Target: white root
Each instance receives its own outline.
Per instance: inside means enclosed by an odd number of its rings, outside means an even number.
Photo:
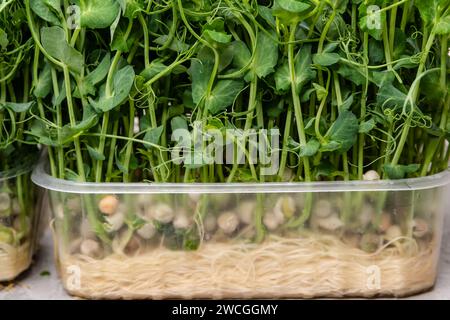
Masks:
[[[221,230],[226,234],[230,234],[234,233],[237,229],[239,225],[240,222],[238,217],[236,213],[232,212],[225,212],[220,215],[218,219],[218,225]]]
[[[381,179],[381,178],[377,171],[371,170],[369,171],[367,171],[363,176],[363,180],[366,181],[377,181]]]
[[[98,205],[100,212],[106,215],[111,215],[115,214],[119,206],[119,200],[116,196],[110,195],[103,197],[100,201]]]
[[[256,298],[265,299],[276,297],[291,298],[334,297],[371,297],[380,295],[397,296],[410,295],[431,288],[435,281],[438,252],[436,241],[429,242],[421,249],[416,246],[412,254],[405,254],[405,246],[416,241],[399,241],[394,245],[387,247],[378,247],[375,253],[369,253],[354,247],[350,247],[335,236],[307,232],[303,235],[292,238],[288,237],[273,236],[260,244],[249,242],[204,243],[198,251],[190,252],[168,249],[164,247],[154,247],[136,256],[124,258],[121,254],[108,255],[100,261],[79,255],[62,254],[58,257],[63,284],[68,282],[74,275],[67,271],[69,266],[78,265],[82,271],[83,279],[81,288],[68,288],[71,293],[84,298],[99,299],[198,299],[215,297],[223,299],[241,298],[246,299]],[[367,269],[376,265],[382,278],[382,286],[367,287]]]

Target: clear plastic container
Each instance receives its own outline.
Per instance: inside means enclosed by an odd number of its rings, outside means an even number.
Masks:
[[[43,196],[34,185],[31,181],[31,172],[33,168],[32,163],[26,163],[22,162],[20,168],[15,168],[6,172],[0,172],[0,282],[11,281],[31,266],[33,256],[36,251],[41,229],[39,217],[43,200]]]
[[[402,296],[415,294],[432,288],[435,282],[444,214],[448,207],[450,173],[446,172],[426,178],[396,181],[281,184],[84,184],[58,180],[48,176],[42,163],[35,171],[32,181],[48,190],[53,213],[57,263],[64,286],[71,294],[87,298],[157,299],[168,298],[281,298]]]

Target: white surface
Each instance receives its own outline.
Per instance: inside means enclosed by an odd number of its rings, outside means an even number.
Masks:
[[[51,237],[48,231],[42,244],[39,256],[32,269],[21,277],[14,287],[0,290],[0,300],[7,299],[22,299],[59,300],[72,299],[65,292],[60,283],[57,275],[53,261],[53,251]],[[445,300],[450,300],[450,217],[446,222],[440,266],[440,271],[436,286],[433,291],[410,298],[408,299],[422,299]],[[41,273],[45,271],[50,272],[50,276],[42,276]]]

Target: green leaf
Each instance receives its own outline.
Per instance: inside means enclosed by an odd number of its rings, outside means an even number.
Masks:
[[[276,22],[272,14],[272,13],[271,9],[265,6],[259,5],[258,8],[258,12],[261,17],[273,28],[277,27],[276,26]]]
[[[89,154],[92,159],[99,161],[103,161],[107,158],[103,155],[105,154],[100,153],[97,149],[90,147],[92,146],[86,145]]]
[[[279,18],[282,23],[286,25],[291,25],[298,22],[302,20],[302,13],[306,12],[311,6],[310,4],[306,3],[306,1],[292,0],[275,0],[272,10],[274,15]]]
[[[174,37],[171,41],[169,47],[172,51],[178,52],[182,52],[186,51],[190,48],[188,44],[185,43],[178,39],[179,38]],[[169,36],[167,35],[162,35],[154,40],[155,43],[162,46],[167,44],[169,40]]]
[[[337,71],[339,75],[359,86],[364,84],[366,83],[366,79],[364,69],[361,67],[345,64],[341,64],[339,67],[338,71]]]
[[[80,0],[80,11],[81,15],[80,18],[81,26],[86,28],[95,29],[101,29],[110,27],[113,24],[120,12],[120,7],[118,3],[114,0]]]
[[[82,96],[95,95],[97,91],[95,86],[103,81],[106,77],[109,71],[110,65],[110,54],[108,53],[97,67],[97,68],[87,75],[84,80],[79,82],[77,90],[74,95],[79,98]]]
[[[125,17],[132,19],[136,18],[139,13],[140,12],[144,11],[146,6],[145,0],[117,0],[117,1],[120,5]]]
[[[235,100],[244,87],[244,83],[242,81],[232,80],[222,80],[218,81],[211,94],[206,101],[206,108],[214,115],[220,113],[233,104]]]
[[[260,78],[264,78],[275,71],[275,67],[278,61],[278,44],[272,39],[277,39],[276,38],[276,34],[272,33],[272,38],[261,31],[258,35],[256,50],[254,60],[252,66],[252,70],[246,80],[249,81],[252,77],[256,76]]]
[[[318,152],[320,148],[320,143],[319,141],[315,139],[311,139],[306,145],[305,147],[301,147],[299,156],[302,157],[310,157],[315,156]]]
[[[418,164],[404,165],[391,165],[389,164],[384,166],[384,170],[390,180],[391,179],[396,180],[405,178],[407,175],[415,173],[420,169],[420,165]]]
[[[234,53],[233,58],[233,66],[240,69],[250,65],[251,58],[251,54],[250,51],[245,43],[241,41],[236,41],[231,44],[232,49]]]
[[[157,61],[153,61],[147,68],[142,71],[140,75],[144,77],[145,81],[148,81],[154,78],[154,77],[162,72],[167,69],[167,66],[161,62],[156,60]]]
[[[164,130],[164,126],[160,126],[156,128],[153,128],[147,131],[144,137],[144,141],[145,141],[154,145],[158,145],[161,139],[162,134]],[[150,149],[154,147],[146,144],[147,149]]]
[[[361,123],[359,129],[359,133],[367,134],[375,128],[376,124],[375,120],[373,118],[369,120]]]
[[[46,98],[50,93],[52,89],[52,85],[51,68],[50,64],[46,63],[37,80],[36,79],[36,84],[34,88],[33,93],[36,98]]]
[[[350,110],[351,106],[352,107],[354,100],[354,96],[352,93],[343,103],[343,104],[339,106],[339,112],[345,111],[346,110]]]
[[[67,125],[62,128],[58,128],[52,127],[47,126],[45,122],[41,120],[34,121],[31,127],[30,131],[32,136],[36,139],[38,143],[43,145],[55,147],[65,146],[68,144],[72,143],[74,138],[79,136],[83,134],[83,133],[97,125],[98,121],[98,116],[94,113],[87,107],[84,111],[83,120],[75,125],[76,126]]]
[[[422,80],[421,83],[421,90],[424,94],[424,100],[432,104],[436,105],[440,105],[445,102],[445,97],[447,96],[448,92],[447,88],[443,86],[440,81],[440,74],[436,72],[427,74]]]
[[[340,174],[334,166],[329,161],[325,160],[326,161],[322,161],[316,169],[315,172],[315,176],[317,180],[321,177],[333,178],[340,175]]]
[[[33,12],[42,19],[48,22],[53,25],[61,25],[60,17],[62,16],[60,0],[30,0],[30,6]]]
[[[96,85],[103,81],[107,76],[109,71],[110,65],[111,64],[110,53],[107,53],[95,70],[91,72],[86,76],[84,80],[87,81],[93,85]]]
[[[203,98],[204,98],[213,69],[213,62],[208,59],[203,61],[194,58],[191,62],[191,66],[189,72],[191,76],[192,84],[192,96],[194,104],[198,105]]]
[[[310,8],[310,4],[297,0],[275,0],[274,2],[274,6],[276,6],[284,10],[294,13],[300,13]]]
[[[349,0],[331,0],[332,5],[334,9],[338,12],[342,14],[346,12],[348,6]]]
[[[414,1],[414,4],[418,9],[422,19],[428,24],[435,23],[437,19],[440,15],[441,11],[447,9],[450,4],[448,0],[421,0],[419,1]]]
[[[405,101],[407,97],[405,93],[402,92],[396,88],[391,84],[387,84],[382,86],[377,95],[377,101],[378,105],[384,109],[390,108],[391,109],[396,109],[403,108]]]
[[[316,92],[317,98],[320,100],[318,101],[322,101],[328,97],[328,92],[325,87],[318,85],[320,84],[313,83],[313,86]]]
[[[435,29],[436,34],[443,35],[450,34],[450,15],[447,16],[442,18],[441,18],[437,24]]]
[[[372,72],[371,75],[371,81],[377,85],[378,87],[382,87],[386,85],[391,84],[394,82],[395,78],[395,74],[391,71],[384,71],[382,72]]]
[[[315,54],[313,60],[315,65],[316,64],[321,66],[325,66],[325,67],[333,65],[339,62],[341,58],[339,54],[335,53],[322,53],[320,54]]]
[[[113,83],[113,92],[110,93],[106,92],[106,85],[102,85],[100,96],[98,100],[88,99],[94,109],[98,112],[108,112],[121,105],[127,100],[133,86],[135,78],[135,74],[134,70],[132,66],[126,66],[118,71],[114,74]]]
[[[337,120],[333,124],[327,133],[325,137],[328,143],[328,150],[333,150],[341,152],[346,152],[350,150],[355,143],[356,143],[359,131],[359,125],[357,117],[350,111],[344,111],[339,114]]]
[[[8,35],[7,34],[4,30],[0,28],[0,46],[1,50],[6,50],[8,45],[9,45]]]
[[[132,66],[126,66],[118,71],[114,76],[114,105],[116,106],[121,105],[124,101],[128,99],[128,96],[134,83],[135,74],[134,70]]]
[[[296,72],[295,84],[291,84],[291,77],[289,69],[289,65],[287,61],[279,67],[275,75],[276,89],[281,92],[285,92],[291,88],[291,85],[295,85],[297,92],[308,82],[316,78],[316,72],[312,69],[311,64],[311,46],[304,46],[298,53],[295,58],[295,74]]]
[[[54,26],[56,27],[43,27],[41,30],[41,37],[42,45],[49,55],[58,60],[65,65],[71,70],[77,73],[81,73],[83,68],[84,60],[82,54],[70,46],[65,38],[65,34],[64,30],[60,27]]]
[[[176,116],[178,117],[174,117],[171,121],[171,126],[172,132],[176,131],[177,130],[183,130],[188,131],[188,124],[185,118],[181,116]]]
[[[359,6],[359,16],[360,18],[359,25],[362,31],[367,32],[371,36],[377,40],[381,40],[383,32],[383,27],[386,21],[386,12],[381,12],[368,10],[370,5],[375,5],[374,8],[378,7],[380,9],[383,5],[382,1],[376,2],[378,1],[373,1],[369,4],[363,3]]]
[[[7,102],[6,103],[0,104],[0,106],[4,106],[3,107],[12,111],[16,113],[21,113],[28,112],[34,104],[34,102],[23,103],[19,103]]]
[[[232,36],[227,34],[224,32],[220,32],[213,30],[205,30],[204,33],[205,37],[211,42],[216,42],[222,44],[226,44],[231,42],[232,38]]]

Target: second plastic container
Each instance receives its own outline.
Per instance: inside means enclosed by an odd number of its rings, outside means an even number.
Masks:
[[[42,163],[33,175],[34,182],[49,190],[51,205],[55,220],[54,229],[58,265],[63,284],[71,294],[88,298],[153,298],[216,298],[339,297],[406,296],[429,289],[434,285],[441,241],[442,225],[448,195],[449,171],[427,178],[397,181],[313,183],[309,184],[219,184],[212,185],[104,184],[82,184],[54,179],[46,173]]]
[[[22,162],[21,167],[5,172],[0,172],[0,282],[13,280],[31,265],[33,254],[36,252],[39,233],[39,211],[42,198],[38,196],[37,189],[31,181],[32,162]]]

